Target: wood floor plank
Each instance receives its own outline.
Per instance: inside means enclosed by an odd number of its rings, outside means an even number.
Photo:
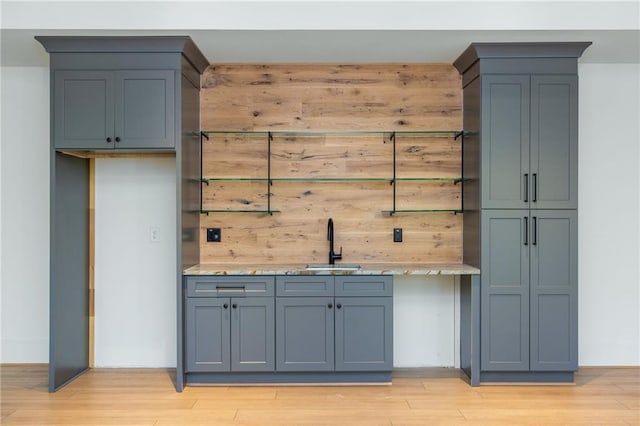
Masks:
[[[55,393],[47,393],[47,366],[1,366],[0,422],[4,425],[151,425],[155,426],[232,425],[408,425],[587,425],[640,425],[640,368],[582,368],[576,376],[576,384],[569,386],[527,386],[507,385],[471,387],[467,378],[455,369],[414,369],[396,371],[391,386],[238,386],[187,387],[181,394],[174,390],[174,371],[165,369],[124,369],[92,370]]]

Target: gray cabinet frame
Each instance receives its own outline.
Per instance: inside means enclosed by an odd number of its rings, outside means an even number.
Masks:
[[[481,268],[480,280],[462,280],[471,287],[464,286],[461,297],[462,364],[475,386],[483,382],[537,381],[570,382],[577,367],[577,301],[578,111],[577,60],[591,42],[570,43],[474,43],[453,63],[462,75],[464,104],[463,127],[467,133],[463,146],[463,201],[465,208],[463,228],[463,262]]]
[[[176,390],[181,391],[184,383],[183,360],[183,288],[181,271],[199,262],[200,151],[199,138],[199,77],[210,64],[188,36],[101,37],[37,36],[38,40],[50,55],[51,125],[50,146],[51,201],[50,328],[49,392],[55,391],[89,368],[89,255],[89,198],[88,193],[89,159],[67,155],[64,150],[80,150],[89,153],[105,149],[99,142],[105,141],[111,128],[119,119],[109,109],[124,92],[124,85],[118,86],[116,75],[124,78],[150,74],[155,78],[172,78],[172,83],[166,83],[164,139],[156,134],[138,139],[134,148],[111,149],[113,153],[133,151],[175,153],[176,165],[176,279],[177,311],[177,361]],[[66,116],[64,100],[58,97],[65,77],[79,76],[92,82],[85,94],[80,86],[73,89],[76,100],[90,106],[85,112],[78,104],[74,111],[81,114],[80,118]],[[74,142],[66,141],[57,146],[54,141],[66,139],[56,123],[73,123]],[[144,109],[144,102],[134,96],[131,107]],[[82,96],[89,92],[97,94],[98,100],[92,108],[92,99]],[[135,133],[140,129],[123,122],[124,129]],[[99,103],[104,106],[103,111],[94,107]]]

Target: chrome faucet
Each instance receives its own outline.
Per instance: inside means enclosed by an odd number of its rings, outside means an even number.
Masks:
[[[340,247],[340,253],[335,253],[334,248],[334,232],[333,219],[329,217],[328,223],[328,227],[327,238],[330,243],[329,254],[329,264],[331,265],[335,264],[335,260],[339,260],[342,259],[342,247]]]

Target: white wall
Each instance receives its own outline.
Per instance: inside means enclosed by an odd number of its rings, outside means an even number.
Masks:
[[[47,68],[13,67],[2,67],[1,161],[2,231],[2,257],[1,344],[0,363],[39,363],[48,362],[49,326],[48,322],[49,304],[49,72]]]
[[[638,193],[640,156],[638,149],[638,65],[614,65],[584,64],[580,67],[580,242],[579,265],[580,293],[580,365],[640,365],[640,305],[638,266],[640,259],[638,246],[639,224]],[[43,68],[5,67],[2,71],[2,337],[1,362],[48,362],[48,242],[49,222],[48,169],[48,70]],[[96,360],[105,366],[130,365],[173,365],[175,348],[173,323],[175,295],[167,289],[168,281],[158,277],[133,283],[121,280],[135,269],[133,265],[115,267],[100,255],[96,257],[106,271],[97,272],[97,326],[102,327],[96,341]],[[423,365],[454,365],[453,336],[454,328],[453,283],[445,278],[429,277],[422,283],[411,278],[402,278],[396,290],[395,360],[398,366]],[[144,248],[152,217],[161,221],[161,247],[169,247],[171,236],[163,231],[174,211],[171,205],[160,217],[151,216],[137,223],[142,231],[125,243]],[[139,164],[121,176],[124,181],[120,208],[137,210],[127,191],[136,185],[136,177],[155,172]],[[162,290],[162,296],[150,303],[139,305],[140,311],[125,303],[130,295],[149,287]],[[107,217],[100,229],[104,236],[122,235],[121,223]],[[167,261],[153,262],[139,255],[131,258],[145,264],[151,274],[165,269]],[[126,346],[139,338],[146,338],[154,353]],[[111,197],[118,197],[108,181],[97,186],[99,200],[111,191]],[[163,180],[171,173],[159,160],[152,160]],[[144,323],[155,327],[152,336],[143,336]],[[108,320],[110,303],[119,307],[111,312],[116,320]],[[166,181],[167,196],[174,183]],[[101,300],[102,291],[112,293]],[[156,205],[166,206],[167,198]],[[107,238],[103,249],[109,251]]]
[[[638,233],[640,221],[638,189],[639,183],[639,142],[638,123],[640,115],[639,99],[640,81],[640,65],[584,64],[579,67],[580,82],[579,213],[579,364],[584,365],[640,365],[640,291],[638,269],[640,258]]]
[[[176,367],[176,197],[175,158],[129,158],[125,159],[96,159],[95,180],[96,193],[95,210],[95,367]]]
[[[640,262],[639,185],[639,64],[584,64],[580,66],[580,213],[579,222],[580,338],[579,361],[582,365],[640,365]],[[165,278],[173,275],[173,258],[165,252],[176,241],[165,230],[174,218],[174,205],[169,206],[170,170],[163,160],[135,161],[116,160],[99,165],[100,181],[97,186],[100,219],[96,279],[96,361],[102,366],[170,366],[175,362],[174,297]],[[309,9],[295,9],[301,19],[290,21],[264,19],[265,15],[278,12],[269,5],[251,6],[255,20],[249,23],[241,5],[204,3],[194,7],[213,9],[213,14],[185,12],[173,3],[143,7],[137,2],[128,14],[109,2],[88,5],[81,2],[4,2],[1,27],[20,30],[75,29],[98,28],[134,30],[145,24],[157,29],[189,28],[193,29],[248,28],[354,29],[356,25],[374,29],[377,21],[397,29],[504,29],[505,24],[514,29],[575,29],[612,30],[638,29],[638,2],[574,2],[533,3],[475,1],[474,7],[464,8],[454,2],[412,6],[426,13],[408,14],[413,26],[405,19],[389,19],[389,13],[402,13],[392,2],[370,8],[376,19],[365,20],[363,3],[351,6],[340,15],[323,6],[314,6],[319,13],[309,13]],[[2,67],[0,169],[1,206],[0,287],[0,363],[48,362],[49,194],[49,85],[46,67]],[[455,365],[455,295],[453,279],[440,277],[402,277],[397,280],[395,307],[395,361],[398,366]],[[147,193],[137,193],[140,177],[144,188],[159,197],[146,202],[159,208],[138,204]],[[148,226],[160,226],[161,243],[148,243]],[[126,228],[112,217],[124,212],[131,221]],[[124,265],[122,252],[132,247],[137,248]],[[453,8],[464,10],[466,18],[448,11]],[[494,8],[509,12],[514,19],[507,19]],[[152,302],[141,296],[155,290]],[[157,176],[157,183],[146,182],[147,176]],[[552,5],[558,13],[542,13]],[[137,263],[147,269],[138,276]],[[277,19],[291,18],[284,12]],[[151,6],[156,16],[148,17]],[[29,33],[30,48],[35,48]],[[113,187],[116,178],[122,185]],[[286,1],[278,7],[288,8]]]

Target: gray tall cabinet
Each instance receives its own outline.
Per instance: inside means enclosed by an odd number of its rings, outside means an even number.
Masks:
[[[471,374],[473,383],[503,381],[571,381],[577,368],[578,326],[577,228],[578,94],[577,59],[591,43],[473,43],[454,63],[463,78],[463,125],[466,132],[463,149],[464,242],[463,262],[481,268],[479,287],[465,286],[468,312],[463,312],[463,334],[470,343],[463,347],[463,365]]]
[[[182,270],[199,262],[199,180],[200,176],[199,111],[200,76],[209,63],[190,38],[185,36],[117,37],[82,37],[44,36],[36,38],[50,54],[51,120],[50,171],[51,180],[50,195],[51,215],[50,238],[50,343],[49,390],[54,391],[88,369],[90,297],[89,290],[89,236],[90,228],[89,205],[89,158],[101,153],[175,153],[177,175],[176,272],[178,321],[182,322]],[[182,350],[177,357],[182,363]]]

